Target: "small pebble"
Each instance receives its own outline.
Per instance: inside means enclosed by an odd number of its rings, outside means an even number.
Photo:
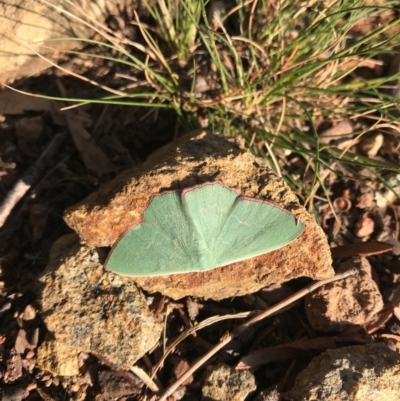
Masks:
[[[72,385],[70,390],[72,391],[70,392],[75,392],[75,393],[79,391],[80,387],[81,386],[77,383],[76,383]]]
[[[51,386],[53,382],[52,379],[50,379],[44,382],[45,387],[50,387]]]
[[[51,375],[47,374],[45,375],[43,375],[41,379],[41,381],[45,382],[46,381],[51,379]]]

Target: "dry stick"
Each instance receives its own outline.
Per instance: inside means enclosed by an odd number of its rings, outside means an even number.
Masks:
[[[312,284],[294,294],[288,298],[252,318],[239,326],[231,332],[231,334],[228,333],[222,337],[219,343],[199,360],[174,383],[169,387],[165,391],[160,397],[158,401],[164,401],[184,382],[199,368],[208,360],[233,339],[237,337],[252,325],[274,314],[292,304],[309,293],[310,293],[322,286],[341,279],[344,279],[351,275],[355,274],[358,271],[354,268],[337,275],[331,278],[312,283]]]
[[[146,386],[150,388],[153,392],[157,392],[159,391],[159,387],[158,386],[147,374],[144,370],[137,366],[134,366],[129,369],[146,384]]]
[[[218,315],[204,320],[196,325],[191,327],[184,332],[180,335],[169,345],[160,359],[157,363],[153,368],[149,377],[153,378],[157,372],[162,366],[164,362],[167,357],[176,347],[179,344],[187,337],[192,334],[198,331],[215,323],[220,322],[224,320],[237,319],[242,319],[255,314],[252,312],[243,312],[235,314],[229,314],[221,316]]]
[[[0,228],[3,227],[4,223],[15,206],[26,193],[39,179],[54,157],[57,155],[67,136],[67,132],[65,131],[56,135],[47,147],[42,153],[38,160],[25,172],[20,180],[19,180],[8,194],[0,206]]]

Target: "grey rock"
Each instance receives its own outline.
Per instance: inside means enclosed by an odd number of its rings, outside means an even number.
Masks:
[[[90,352],[102,360],[122,369],[128,369],[158,342],[162,328],[162,318],[154,315],[149,310],[143,295],[131,280],[106,271],[102,265],[101,256],[97,250],[84,245],[80,245],[78,237],[73,233],[59,239],[53,246],[50,256],[50,261],[44,275],[40,280],[42,288],[38,288],[44,322],[51,335],[52,347],[46,347],[54,351],[58,346],[76,349],[77,355],[79,351]],[[49,360],[46,353],[42,360]],[[43,345],[39,350],[39,356],[43,350]]]
[[[202,389],[202,401],[240,401],[245,400],[250,393],[256,389],[255,379],[252,373],[246,370],[237,370],[225,364],[220,364],[207,367],[204,378],[204,383]]]
[[[312,360],[308,366],[297,376],[294,387],[285,397],[298,401],[396,401],[400,399],[400,355],[383,344],[370,344],[363,346],[352,346],[329,350]]]

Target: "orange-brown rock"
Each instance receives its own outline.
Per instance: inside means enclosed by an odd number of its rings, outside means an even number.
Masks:
[[[281,178],[276,175],[265,160],[256,157],[239,144],[222,136],[204,132],[196,132],[185,136],[155,152],[142,166],[123,172],[110,183],[66,211],[65,220],[89,246],[103,247],[112,245],[126,230],[139,221],[148,203],[153,195],[168,190],[183,189],[200,183],[218,181],[246,196],[258,199],[271,201],[289,210],[306,224],[306,229],[296,240],[281,249],[253,258],[209,271],[156,277],[135,277],[134,281],[150,292],[160,292],[175,299],[181,298],[188,295],[208,298],[219,299],[251,293],[271,284],[283,282],[303,276],[319,279],[327,278],[333,275],[330,251],[322,229],[299,203],[297,198]]]
[[[321,331],[344,331],[350,327],[365,324],[371,320],[384,306],[383,300],[377,284],[372,277],[371,266],[366,258],[355,257],[342,264],[338,270],[343,271],[353,268],[357,268],[357,274],[350,276],[343,280],[339,280],[324,286],[305,297],[305,309],[308,320],[313,329]]]

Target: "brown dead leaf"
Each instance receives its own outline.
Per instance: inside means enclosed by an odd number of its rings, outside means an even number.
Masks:
[[[72,117],[67,117],[67,124],[76,147],[80,153],[82,159],[86,167],[100,176],[112,172],[116,171],[116,168],[108,157],[96,144],[88,131],[82,126],[82,122]]]
[[[350,244],[342,245],[332,248],[331,249],[332,258],[339,258],[357,256],[370,256],[379,254],[391,251],[395,247],[392,244],[383,242],[373,241],[375,242],[365,242]]]
[[[330,141],[338,139],[343,136],[352,134],[354,130],[353,131],[353,126],[349,120],[343,120],[336,125],[328,129],[321,133],[319,137],[322,144],[329,144]]]
[[[400,255],[400,241],[394,236],[389,236],[386,240],[387,243],[393,245],[393,251],[392,249],[393,254],[397,256]]]
[[[355,335],[353,336],[339,336],[323,337],[308,339],[303,339],[282,345],[260,349],[242,358],[236,367],[237,370],[253,368],[260,365],[285,360],[289,360],[306,356],[311,351],[316,351],[320,352],[329,349],[336,348],[338,344],[343,343],[364,344],[366,340],[361,337]]]
[[[149,307],[151,311],[156,314],[160,314],[164,312],[166,308],[166,298],[160,294],[158,293],[156,293],[150,306]]]
[[[185,373],[189,370],[190,366],[190,364],[184,359],[177,357],[173,357],[172,361],[174,365],[174,371],[173,369],[176,378],[178,379]],[[184,385],[188,385],[192,383],[193,381],[193,376],[191,375],[181,384]]]
[[[0,114],[20,115],[25,113],[25,111],[43,111],[54,112],[60,109],[56,102],[48,99],[44,99],[39,97],[31,96],[14,91],[9,89],[6,89],[0,92]]]
[[[377,335],[378,338],[383,340],[386,344],[391,346],[392,350],[394,348],[395,351],[399,353],[400,353],[400,336],[398,335],[386,333],[381,333]]]
[[[140,394],[141,390],[143,386],[143,382],[138,378],[130,374],[128,375],[121,375],[115,371],[101,370],[98,374],[98,384],[101,390],[103,399],[111,400],[125,398],[134,398],[134,396]]]

